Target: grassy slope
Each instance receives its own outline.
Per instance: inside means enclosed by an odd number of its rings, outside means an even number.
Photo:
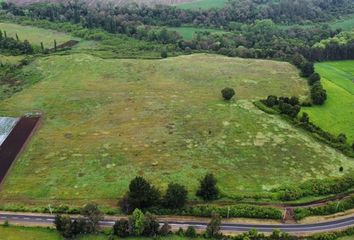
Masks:
[[[17,227],[13,226],[9,227],[4,227],[0,226],[0,232],[1,240],[60,240],[62,239],[55,230],[48,229],[42,228],[33,228]],[[76,239],[80,240],[107,240],[109,236],[103,235],[97,235],[93,236],[80,237]],[[186,238],[175,236],[171,236],[167,237],[162,237],[158,239],[165,240],[183,240]],[[125,238],[128,240],[151,240],[154,238],[135,238]],[[200,239],[195,239],[198,240]]]
[[[183,39],[188,40],[192,40],[194,37],[196,33],[196,32],[205,31],[212,33],[225,33],[225,31],[214,29],[204,28],[186,27],[172,27],[167,29],[178,32],[183,38]]]
[[[53,48],[54,46],[54,40],[56,40],[58,45],[72,39],[76,39],[69,35],[55,31],[38,28],[30,26],[22,26],[17,24],[7,23],[0,23],[0,30],[5,31],[6,31],[8,36],[15,37],[16,32],[17,33],[21,41],[26,40],[27,40],[31,43],[39,46],[42,41],[44,45],[47,48]]]
[[[177,7],[184,9],[204,9],[217,8],[221,8],[229,1],[227,0],[198,0],[188,3],[178,4]]]
[[[345,133],[351,144],[354,140],[354,130],[353,126],[354,104],[354,61],[340,61],[338,62],[330,62],[320,63],[316,65],[316,69],[321,75],[323,79],[322,81],[324,86],[328,93],[328,99],[324,106],[318,106],[304,109],[303,111],[308,112],[312,121],[324,129],[336,135],[340,133]]]
[[[256,109],[250,101],[270,95],[303,95],[306,91],[306,81],[297,77],[297,70],[289,64],[281,62],[241,59],[202,54],[159,60],[106,60],[82,54],[65,56],[54,56],[41,59],[26,68],[41,70],[45,78],[39,83],[4,101],[0,108],[0,115],[17,116],[33,109],[43,110],[45,118],[42,128],[31,142],[28,148],[15,165],[0,194],[0,203],[6,202],[28,204],[32,202],[43,205],[49,202],[69,202],[74,205],[93,200],[103,204],[116,204],[116,198],[121,197],[127,189],[130,180],[137,175],[143,175],[163,190],[172,181],[188,185],[192,196],[198,185],[198,179],[208,172],[214,172],[219,180],[220,189],[228,196],[259,193],[284,183],[295,182],[315,177],[326,177],[339,174],[337,170],[339,165],[351,170],[353,162],[329,148],[316,142],[277,117],[266,114]],[[227,85],[237,89],[237,101],[228,104],[220,99],[220,90]]]

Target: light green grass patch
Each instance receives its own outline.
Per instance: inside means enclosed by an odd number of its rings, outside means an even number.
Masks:
[[[212,34],[222,34],[227,32],[220,30],[216,29],[204,28],[186,27],[170,27],[169,30],[178,32],[185,40],[191,40],[195,37],[197,32],[208,32]]]
[[[73,39],[77,39],[67,34],[60,32],[29,26],[24,26],[16,24],[8,23],[0,23],[0,30],[7,32],[7,36],[13,37],[15,38],[16,33],[21,41],[28,40],[32,44],[39,46],[42,41],[45,48],[54,48],[54,40],[56,40],[58,45]]]
[[[1,240],[59,240],[64,239],[53,229],[40,228],[28,227],[18,227],[14,226],[6,227],[0,226],[0,236]],[[75,239],[82,240],[105,240],[109,239],[109,236],[102,234],[97,234],[99,235],[85,236],[79,237]],[[186,240],[187,238],[182,237],[174,235],[166,237],[159,237],[159,239],[164,240]],[[152,240],[157,238],[137,237],[130,237],[124,239],[131,240]],[[194,240],[200,240],[203,238],[197,238]],[[116,237],[115,239],[121,239]]]
[[[216,8],[220,8],[224,7],[228,0],[197,0],[195,1],[189,2],[187,3],[179,4],[175,5],[179,8],[184,9],[205,9]]]
[[[1,55],[0,53],[0,63],[14,65],[20,63],[20,61],[25,57],[21,56],[13,56]]]
[[[0,204],[9,203],[22,205],[31,204],[44,206],[48,203],[69,203],[76,206],[93,200],[104,205],[116,206],[117,200],[127,191],[130,180],[138,175],[144,176],[163,191],[170,182],[185,184],[190,191],[189,199],[194,199],[199,179],[210,171],[218,177],[218,184],[223,194],[232,197],[244,194],[257,194],[266,192],[281,184],[299,182],[309,179],[339,175],[338,166],[344,166],[347,172],[353,167],[354,163],[332,149],[316,141],[277,116],[267,114],[257,109],[251,101],[271,95],[307,96],[308,90],[306,80],[299,77],[297,69],[286,62],[232,58],[214,55],[199,54],[158,60],[103,59],[83,54],[61,56],[51,56],[39,59],[25,68],[40,71],[44,77],[42,81],[2,102],[0,109],[0,116],[18,116],[31,110],[41,110],[44,115],[44,123],[14,167],[6,180],[0,193]],[[227,86],[232,87],[237,91],[236,100],[229,103],[222,100],[220,90]]]
[[[35,228],[15,227],[16,226],[6,227],[0,226],[0,238],[3,240],[38,240],[42,239],[49,240],[58,240],[62,239],[56,231],[48,229],[42,228]]]
[[[328,94],[328,99],[323,106],[315,106],[307,108],[303,108],[303,111],[308,113],[310,116],[310,120],[325,130],[330,132],[335,135],[342,133],[346,134],[350,144],[354,141],[354,97],[354,61],[338,61],[336,62],[325,62],[316,64],[316,70],[322,75],[322,83]]]

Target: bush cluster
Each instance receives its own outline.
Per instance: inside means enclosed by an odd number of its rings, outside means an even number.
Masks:
[[[294,211],[296,220],[300,220],[308,216],[321,215],[327,215],[334,214],[339,212],[343,212],[350,209],[354,208],[354,197],[351,197],[351,198],[340,201],[335,201],[322,206],[306,208],[296,208]]]
[[[212,217],[213,213],[217,213],[221,216],[226,218],[227,217],[241,217],[248,218],[271,219],[282,219],[282,213],[279,209],[271,207],[253,205],[243,204],[235,205],[225,207],[221,206],[209,205],[202,205],[186,207],[182,209],[174,209],[152,208],[148,210],[154,214],[163,215],[180,215],[185,216],[208,217]]]
[[[19,39],[17,35],[16,34],[16,39],[12,38],[13,37],[8,37],[6,31],[1,31],[0,29],[0,49],[4,52],[10,53],[12,55],[28,54],[32,54],[34,51],[33,47],[30,44],[27,40],[24,40],[22,43]]]
[[[83,217],[77,219],[73,219],[67,215],[56,215],[54,223],[56,228],[59,233],[65,238],[71,239],[78,235],[83,234],[87,234],[96,233],[99,229],[99,221],[103,220],[103,215],[96,204],[88,204],[83,208],[82,208],[80,212]]]
[[[260,101],[265,104],[267,107],[272,108],[278,111],[282,114],[288,115],[289,117],[294,118],[297,116],[301,109],[299,99],[296,97],[290,97],[292,98],[286,97],[280,97],[278,98],[277,96],[270,95],[267,99],[263,100]]]
[[[342,193],[354,187],[354,178],[350,176],[346,176],[346,177],[326,179],[316,179],[307,181],[302,184],[298,186],[286,186],[275,190],[279,193],[279,199],[283,201],[290,201],[297,200],[303,197],[310,196],[320,196],[332,194],[337,194]]]

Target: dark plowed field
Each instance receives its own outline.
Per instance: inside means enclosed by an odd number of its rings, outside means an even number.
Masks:
[[[41,119],[38,117],[22,117],[7,138],[3,143],[0,149],[0,183],[2,182],[11,166],[22,149],[26,143],[27,139],[29,138],[36,127],[38,122]]]

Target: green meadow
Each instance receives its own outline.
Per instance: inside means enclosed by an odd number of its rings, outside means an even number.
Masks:
[[[254,107],[253,101],[271,95],[292,95],[307,99],[308,91],[306,80],[299,77],[297,69],[288,63],[265,60],[243,59],[204,54],[198,54],[158,60],[104,59],[86,54],[41,57],[23,69],[27,72],[41,74],[42,80],[3,101],[0,107],[0,116],[18,116],[33,111],[41,111],[44,117],[43,124],[12,169],[0,190],[0,205],[45,206],[49,203],[56,204],[66,203],[73,206],[95,201],[104,206],[116,206],[118,200],[127,190],[130,180],[138,175],[145,177],[163,191],[171,181],[186,185],[190,192],[189,199],[194,199],[199,179],[209,172],[215,173],[222,194],[227,197],[265,193],[282,184],[299,182],[314,178],[324,178],[330,176],[339,176],[338,166],[343,166],[346,173],[354,167],[353,161],[322,144],[277,116],[267,114]],[[220,92],[226,86],[234,87],[237,93],[235,101],[226,102],[221,99]]]
[[[0,23],[0,30],[6,31],[7,35],[15,38],[16,33],[21,41],[27,40],[31,43],[35,45],[39,46],[42,41],[45,48],[54,48],[54,40],[56,40],[58,45],[73,39],[76,39],[64,33],[46,29],[38,28],[31,26],[24,26],[16,24],[8,23]]]
[[[55,230],[51,229],[44,228],[24,227],[18,227],[14,226],[6,227],[0,226],[0,232],[1,240],[59,240],[63,239]],[[109,235],[98,234],[98,235],[87,236],[81,237],[75,239],[82,240],[109,240]],[[159,239],[164,240],[185,240],[186,238],[173,235],[174,236],[163,237],[159,237]],[[148,238],[142,237],[138,238],[132,237],[127,238],[127,240],[151,240],[156,238]],[[197,237],[196,240],[200,240]]]
[[[304,108],[303,111],[307,112],[310,116],[311,121],[325,130],[337,135],[344,132],[348,138],[349,143],[353,143],[354,139],[354,117],[354,61],[338,61],[336,62],[325,62],[316,64],[316,71],[320,73],[322,77],[322,83],[328,94],[328,99],[323,106],[315,106],[308,108]]]

